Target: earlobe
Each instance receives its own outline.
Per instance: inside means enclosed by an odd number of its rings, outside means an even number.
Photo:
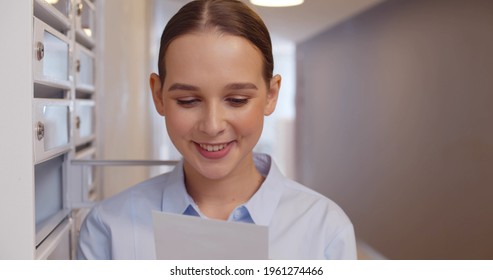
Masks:
[[[162,91],[162,84],[160,78],[156,73],[152,73],[150,77],[150,87],[152,94],[153,99],[156,110],[161,116],[165,116],[164,103]]]
[[[269,89],[267,95],[267,101],[266,106],[264,111],[264,115],[268,116],[274,112],[277,102],[281,84],[281,76],[279,75],[275,75],[271,80],[269,85]]]

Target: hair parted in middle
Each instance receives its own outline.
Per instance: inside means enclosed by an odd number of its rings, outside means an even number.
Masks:
[[[263,59],[263,76],[267,84],[272,77],[274,65],[272,51],[272,45],[269,31],[260,16],[244,3],[236,0],[195,0],[182,7],[170,20],[167,24],[161,36],[158,65],[159,74],[162,85],[166,76],[165,59],[166,50],[173,40],[183,35],[195,32],[216,31],[231,35],[243,37],[252,43],[261,52]]]

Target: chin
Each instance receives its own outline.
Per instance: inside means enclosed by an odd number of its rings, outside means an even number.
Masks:
[[[227,156],[221,159],[215,160],[206,159],[199,155],[191,153],[188,158],[188,164],[190,168],[194,170],[193,172],[198,175],[204,178],[210,180],[219,180],[224,179],[231,175],[240,167],[244,161],[244,155],[233,149],[229,153]],[[187,158],[184,159],[187,161]]]
[[[197,170],[198,173],[205,178],[211,180],[218,180],[222,179],[226,177],[230,174],[231,170],[223,168],[218,168],[204,167],[206,168],[201,168]]]

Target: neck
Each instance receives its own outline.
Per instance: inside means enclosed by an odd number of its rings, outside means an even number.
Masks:
[[[185,174],[185,184],[188,192],[200,209],[202,213],[211,218],[226,220],[234,209],[238,206],[248,201],[255,193],[263,182],[263,178],[254,165],[253,158],[251,158],[236,168],[228,175],[218,179],[211,179],[203,176],[195,170],[186,164],[184,168]]]

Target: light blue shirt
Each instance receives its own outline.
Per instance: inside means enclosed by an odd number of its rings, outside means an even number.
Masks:
[[[324,196],[283,176],[269,156],[264,154],[254,154],[254,163],[265,179],[258,191],[245,204],[238,206],[230,215],[227,221],[252,223],[269,227],[269,259],[356,259],[356,245],[353,227],[349,219],[339,206]],[[184,183],[183,162],[179,162],[172,172],[155,177],[134,186],[96,205],[87,216],[80,230],[77,255],[79,259],[156,259],[152,215],[153,210],[185,215],[202,216],[199,209],[187,192]]]

